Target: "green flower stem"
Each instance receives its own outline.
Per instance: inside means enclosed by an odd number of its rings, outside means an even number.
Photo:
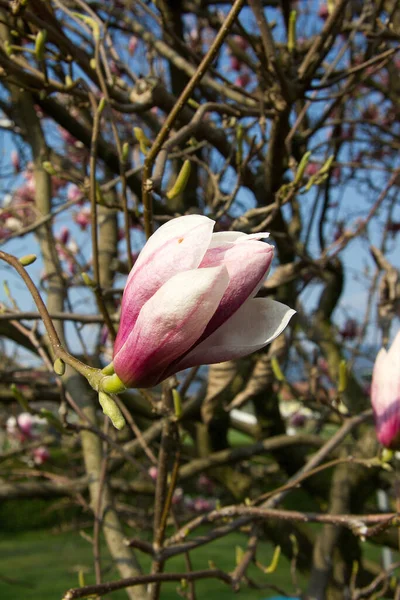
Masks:
[[[122,392],[126,390],[125,386],[116,374],[109,376],[104,376],[103,374],[98,390],[108,393],[112,393],[117,394]]]
[[[113,362],[111,362],[111,363],[102,369],[102,373],[107,376],[112,375],[115,373],[114,368]]]

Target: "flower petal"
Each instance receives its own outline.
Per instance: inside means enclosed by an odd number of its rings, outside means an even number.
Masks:
[[[386,447],[394,450],[398,450],[400,446],[400,398],[396,397],[393,401],[382,413],[375,413],[375,421],[377,437],[381,444]]]
[[[242,241],[243,238],[260,240],[265,239],[269,237],[269,232],[261,232],[256,234],[252,234],[248,235],[242,232],[234,231],[226,231],[224,232],[217,232],[212,234],[212,238],[210,248],[217,247],[227,242],[233,243],[237,241]]]
[[[148,387],[154,385],[164,378],[163,374],[171,362],[186,352],[202,334],[208,322],[216,310],[229,282],[229,276],[224,266],[212,268],[192,270],[177,274],[166,282],[142,307],[135,326],[114,359],[114,370],[126,386]]]
[[[178,273],[197,268],[201,261],[209,245],[211,240],[214,221],[201,215],[188,215],[171,220],[160,227],[147,241],[128,277],[122,301],[120,326],[114,346],[114,355],[119,351],[133,328],[140,311],[145,302],[169,279]]]
[[[268,272],[272,262],[274,253],[274,247],[263,242],[255,241],[247,236],[239,238],[235,243],[224,243],[207,251],[199,267],[211,267],[224,264],[228,271],[230,281],[218,309],[208,325],[202,337],[204,339],[215,331],[237,311],[249,297],[253,297],[258,290]]]
[[[374,412],[376,430],[378,439],[383,446],[397,450],[400,446],[400,331],[388,351],[383,348],[379,351],[375,361],[372,378],[371,387],[371,402]]]
[[[283,304],[266,298],[250,299],[227,321],[216,331],[192,350],[182,359],[172,366],[174,372],[193,366],[221,362],[242,357],[252,353],[272,342],[286,327],[295,311]]]
[[[377,355],[374,365],[371,384],[371,403],[375,413],[383,412],[388,402],[390,403],[390,396],[386,399],[387,393],[386,394],[387,387],[385,384],[385,368],[387,361],[387,351],[383,348],[381,348]]]

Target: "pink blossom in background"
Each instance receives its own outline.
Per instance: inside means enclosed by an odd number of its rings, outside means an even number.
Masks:
[[[90,224],[91,222],[91,211],[89,207],[84,207],[86,208],[82,208],[79,212],[74,214],[73,218],[75,222],[80,227],[82,231],[85,231]]]
[[[156,480],[158,475],[158,471],[157,467],[153,465],[148,469],[148,473],[152,480],[154,481]]]
[[[329,12],[328,7],[326,4],[321,4],[319,8],[318,15],[322,20],[326,20],[329,16]]]
[[[63,226],[60,231],[57,237],[61,244],[66,245],[68,242],[70,238],[70,231],[68,227],[64,226]]]
[[[45,419],[31,414],[27,412],[22,412],[16,417],[12,416],[7,419],[6,426],[7,433],[21,442],[36,438],[47,423]]]
[[[359,326],[356,320],[351,318],[348,318],[345,323],[343,327],[341,328],[340,333],[343,339],[346,340],[351,340],[358,336],[359,330]]]
[[[248,72],[244,72],[238,76],[234,82],[234,86],[235,85],[238,87],[245,87],[249,84],[251,80],[250,75]]]
[[[70,184],[68,187],[67,193],[67,197],[68,201],[78,201],[82,199],[83,195],[81,191],[78,187],[78,186],[74,184]]]
[[[37,448],[35,448],[32,452],[34,463],[39,466],[44,464],[50,457],[50,453],[46,446],[40,446]]]
[[[238,71],[240,71],[242,64],[239,59],[235,56],[231,56],[230,59],[230,66],[231,70]]]
[[[321,165],[317,163],[313,162],[309,162],[311,163],[308,163],[305,170],[305,174],[310,177],[316,174],[317,174],[321,167]]]
[[[372,375],[371,390],[371,401],[374,414],[376,431],[379,442],[384,446],[393,450],[400,450],[400,330],[396,336],[389,350],[382,348],[377,355]]]
[[[269,235],[264,232],[250,236],[239,232],[213,233],[214,221],[202,215],[189,215],[171,220],[160,227],[146,243],[128,277],[122,300],[120,326],[114,346],[114,370],[126,387],[151,387],[172,374],[191,366],[220,362],[250,354],[268,344],[284,330],[294,312],[285,305],[263,298],[254,298],[271,266],[274,250],[272,246],[261,241]]]
[[[17,418],[17,421],[18,427],[22,433],[28,437],[32,437],[32,431],[34,420],[33,422],[33,417],[30,413],[24,412],[25,413],[21,413]]]
[[[237,35],[235,35],[233,39],[234,39],[235,44],[242,50],[244,51],[248,48],[249,44],[245,38],[241,36]]]
[[[11,155],[11,162],[14,169],[14,173],[16,174],[20,172],[21,166],[19,154],[16,150],[12,150]]]
[[[138,38],[137,40],[136,36],[131,36],[128,43],[128,51],[130,56],[132,56],[135,54],[138,44]]]
[[[207,512],[209,512],[215,509],[216,505],[216,501],[215,500],[207,499],[202,497],[198,497],[194,499],[193,504],[193,508],[194,512],[202,513]]]

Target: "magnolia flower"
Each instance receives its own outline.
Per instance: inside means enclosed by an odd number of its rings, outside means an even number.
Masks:
[[[19,154],[16,150],[12,150],[11,155],[11,163],[13,167],[14,171],[15,174],[19,173],[21,168],[21,164]]]
[[[138,38],[134,37],[136,36],[131,36],[129,40],[128,47],[128,51],[130,56],[132,56],[135,54],[138,44]]]
[[[33,460],[36,465],[41,465],[45,463],[50,457],[50,453],[46,446],[40,446],[32,450],[32,452]]]
[[[153,465],[148,469],[148,473],[152,480],[154,481],[156,480],[158,475],[158,471],[157,467]]]
[[[82,199],[83,195],[81,191],[78,187],[78,186],[74,184],[70,184],[68,187],[67,193],[67,197],[68,201],[78,201]]]
[[[385,447],[396,450],[400,449],[400,330],[388,351],[382,348],[377,355],[373,371],[371,387],[371,401],[374,413],[377,436],[380,443]]]
[[[212,233],[215,222],[202,215],[190,215],[174,219],[161,226],[146,243],[128,277],[122,301],[120,326],[114,347],[114,368],[116,374],[126,387],[150,387],[179,371],[196,365],[216,363],[245,356],[267,345],[283,331],[295,311],[280,303],[264,298],[254,298],[270,268],[274,251],[272,246],[258,240],[267,237],[266,233],[249,235],[239,232]]]
[[[6,425],[7,433],[12,436],[16,437],[22,441],[35,438],[39,433],[40,429],[46,424],[46,420],[42,418],[27,412],[22,412],[17,417],[11,416],[7,419]]]

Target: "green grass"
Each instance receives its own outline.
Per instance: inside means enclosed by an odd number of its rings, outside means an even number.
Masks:
[[[54,534],[48,530],[1,534],[0,541],[0,600],[59,600],[68,588],[78,587],[78,574],[81,569],[84,573],[86,584],[94,583],[94,574],[90,543],[75,532],[61,533]],[[228,570],[235,568],[235,548],[239,545],[245,548],[246,538],[240,534],[233,534],[227,537],[200,548],[191,554],[194,569],[208,568],[210,560],[218,567]],[[285,558],[280,558],[278,571],[271,575],[265,575],[253,566],[249,572],[258,582],[275,584],[289,592],[294,592],[290,582],[289,566]],[[227,600],[232,598],[233,592],[227,585],[215,580],[207,580],[197,582],[196,587],[199,599],[216,600]],[[277,594],[271,590],[257,591],[244,587],[234,598],[252,600],[271,597]],[[104,580],[110,581],[118,578],[118,574],[112,567],[105,548],[103,547]],[[268,565],[272,556],[272,546],[262,543],[259,548],[258,558],[264,565]],[[179,598],[176,584],[168,584],[162,587],[162,600],[170,600]],[[182,557],[176,557],[167,563],[167,571],[185,571],[184,561]],[[118,600],[128,597],[122,590],[106,596],[113,600]],[[141,561],[145,571],[149,570],[149,559]]]

